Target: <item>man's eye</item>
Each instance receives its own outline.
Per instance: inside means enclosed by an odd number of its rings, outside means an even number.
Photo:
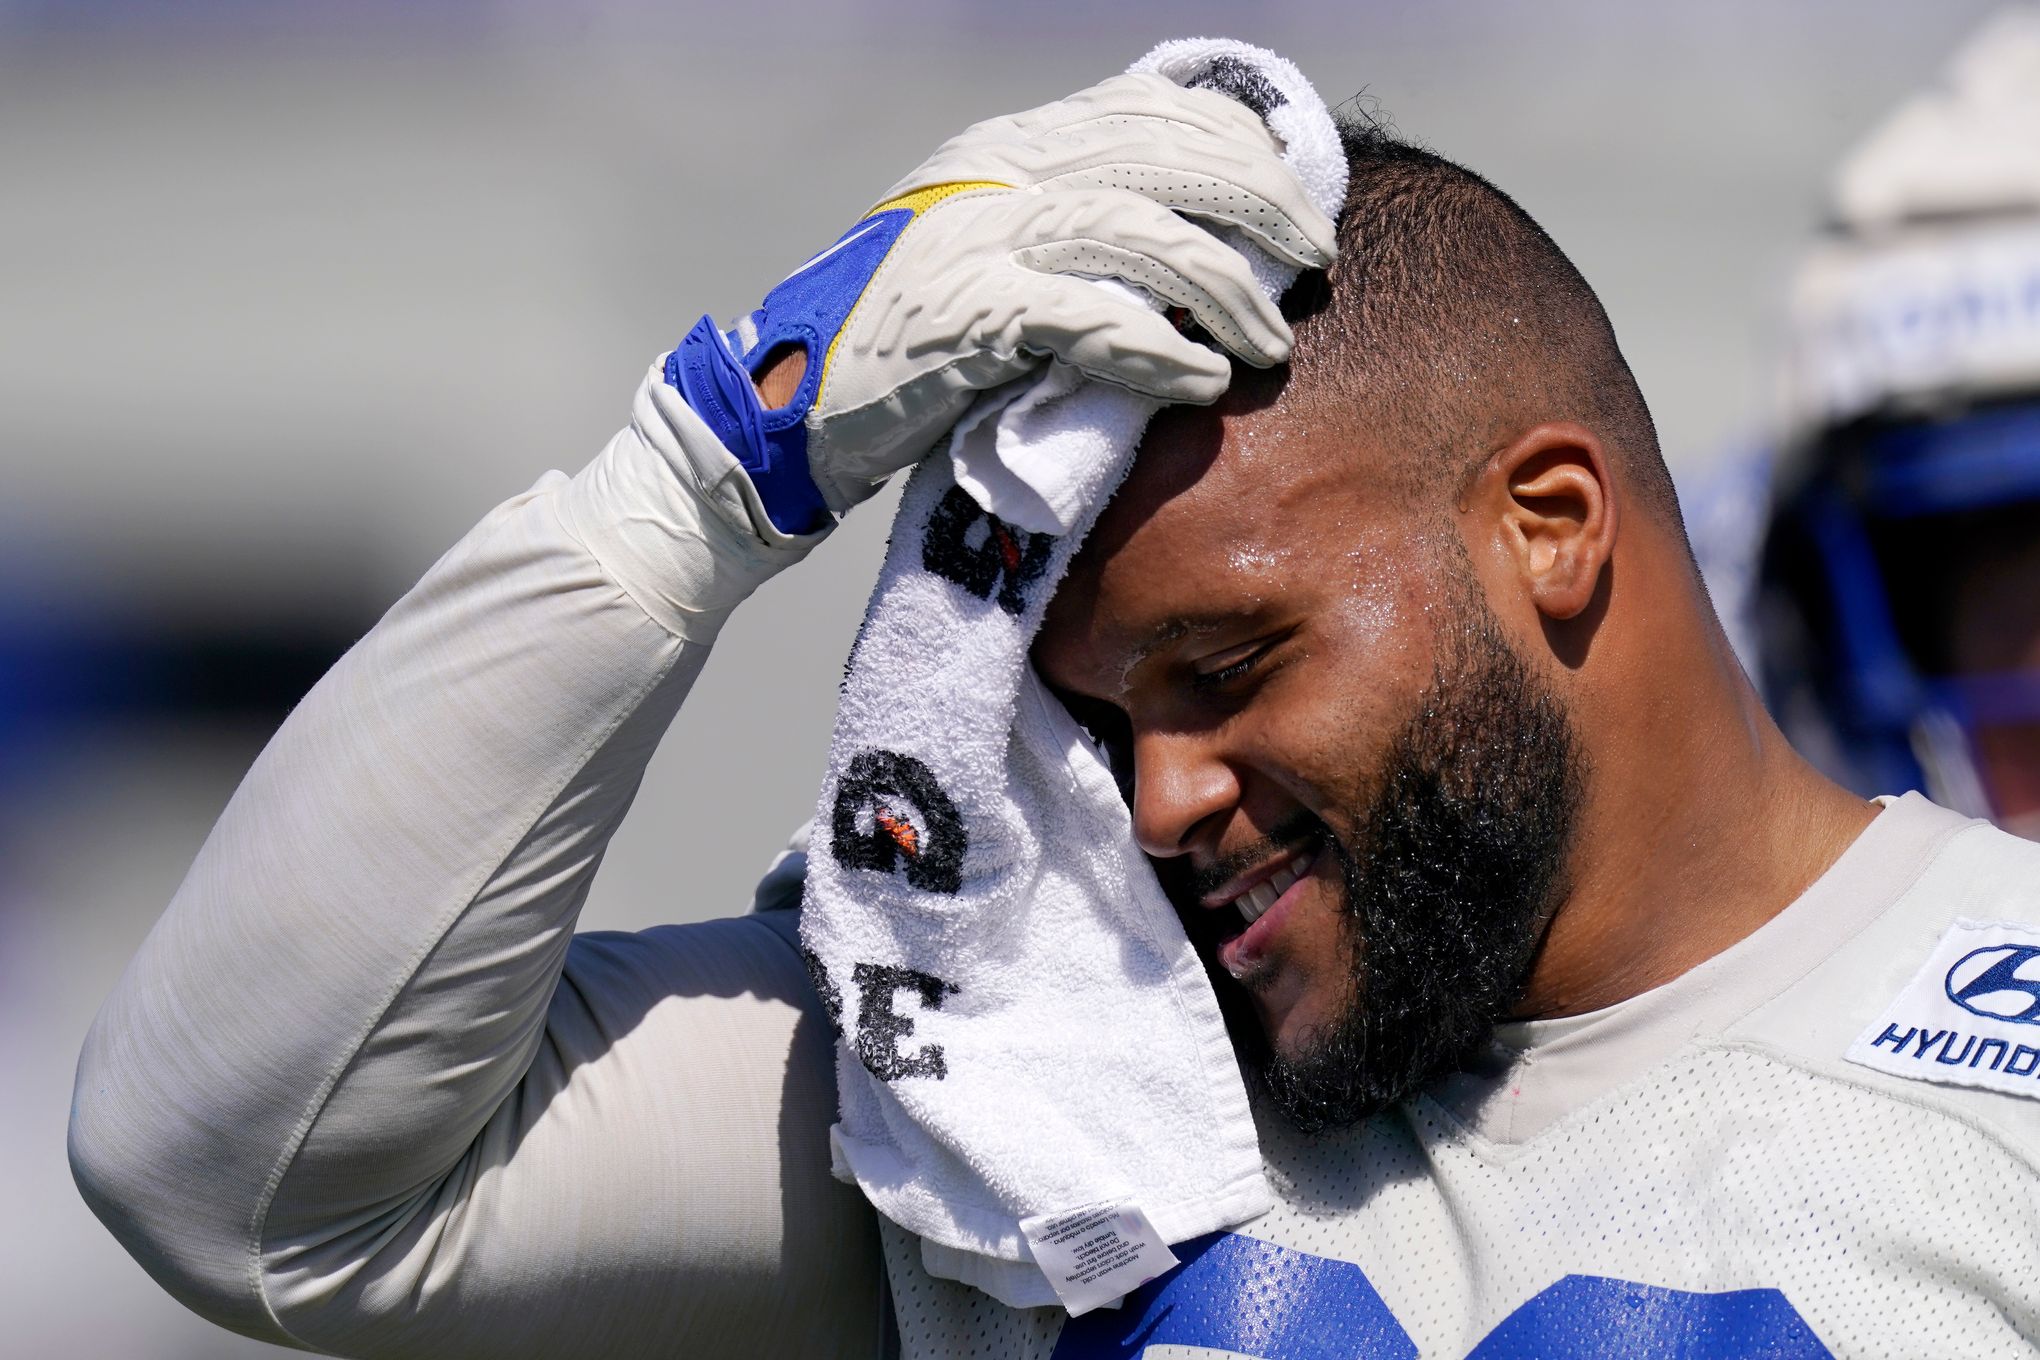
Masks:
[[[1249,647],[1222,654],[1203,663],[1193,676],[1193,687],[1204,692],[1220,689],[1245,677],[1267,654],[1271,644],[1258,643]]]

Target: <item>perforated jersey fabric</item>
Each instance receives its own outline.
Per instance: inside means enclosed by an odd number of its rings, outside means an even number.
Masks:
[[[1988,914],[2040,923],[2040,849],[1911,796],[1887,806],[1843,862],[1782,916],[1707,967],[1630,1006],[1550,1027],[1550,1054],[1506,1029],[1489,1070],[1456,1079],[1350,1133],[1309,1142],[1264,1119],[1261,1135],[1279,1205],[1242,1229],[1194,1243],[1183,1268],[1108,1311],[1065,1323],[1059,1310],[1016,1311],[920,1272],[913,1242],[882,1226],[903,1355],[1029,1360],[1240,1355],[1286,1360],[1322,1357],[1736,1356],[2005,1357],[2040,1355],[2040,1100],[1887,1076],[1843,1062],[1842,1050],[1906,981],[1952,919]],[[1547,1087],[1565,1108],[1538,1102]]]

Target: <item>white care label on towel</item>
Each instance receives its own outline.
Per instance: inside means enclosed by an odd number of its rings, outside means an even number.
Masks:
[[[1137,1206],[1104,1204],[1022,1219],[1019,1224],[1035,1260],[1072,1317],[1112,1303],[1179,1263]]]

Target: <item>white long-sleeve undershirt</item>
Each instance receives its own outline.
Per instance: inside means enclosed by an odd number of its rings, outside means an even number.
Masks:
[[[255,763],[91,1031],[80,1062],[71,1128],[72,1166],[92,1207],[151,1273],[187,1305],[235,1331],[307,1348],[359,1356],[858,1356],[878,1354],[884,1329],[878,1236],[863,1200],[830,1178],[826,1135],[835,1107],[830,1038],[793,945],[790,916],[757,915],[627,934],[573,932],[600,857],[730,609],[813,543],[762,532],[748,481],[654,371],[637,395],[631,425],[573,479],[555,472],[489,513],[307,695]]]

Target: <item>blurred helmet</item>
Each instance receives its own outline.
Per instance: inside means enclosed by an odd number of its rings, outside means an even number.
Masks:
[[[1766,697],[1797,745],[1838,778],[1866,793],[1920,787],[1941,802],[2040,837],[2040,9],[2000,12],[1963,46],[1939,84],[1905,103],[1847,157],[1834,182],[1832,219],[1793,280],[1784,433],[1755,609]]]

